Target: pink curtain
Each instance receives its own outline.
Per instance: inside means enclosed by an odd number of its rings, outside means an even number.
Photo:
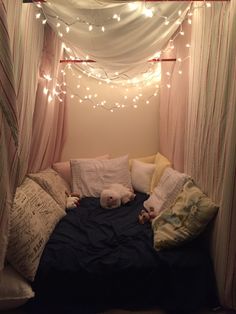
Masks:
[[[35,18],[36,8],[31,4],[23,4],[18,0],[0,0],[0,121],[0,240],[0,271],[3,267],[7,248],[10,212],[16,188],[22,181],[29,169],[35,171],[50,166],[52,162],[59,159],[65,135],[65,123],[66,117],[65,94],[60,95],[61,103],[53,92],[54,87],[60,82],[60,72],[59,61],[62,50],[62,45],[50,28],[47,25],[44,37],[44,25]],[[48,95],[45,95],[44,89],[46,82],[43,74],[48,74],[52,77],[52,81],[48,83],[49,87]],[[49,95],[53,96],[50,102]]]
[[[58,96],[53,90],[57,89],[57,84],[61,85],[63,82],[63,76],[61,72],[60,62],[59,62],[63,52],[62,43],[52,29],[47,25],[45,29],[44,47],[41,61],[39,81],[37,90],[35,107],[33,119],[33,130],[30,157],[28,171],[33,172],[49,167],[55,161],[59,160],[64,142],[65,138],[66,104],[66,95],[62,93]],[[44,78],[49,75],[50,77],[50,81]],[[61,88],[65,89],[64,84]]]
[[[19,162],[17,153],[19,136],[18,129],[15,86],[12,63],[12,59],[7,21],[6,8],[3,1],[0,0],[0,39],[1,37],[0,46],[0,192],[0,253],[0,270],[2,270],[4,266],[4,261],[8,242],[9,218],[10,211],[15,190],[18,179],[18,170]]]
[[[176,58],[176,61],[162,62],[162,75],[160,93],[159,120],[159,151],[171,161],[174,168],[182,172],[184,168],[185,131],[185,124],[187,113],[188,99],[189,65],[189,48],[185,46],[188,45],[190,41],[191,27],[187,22],[184,21],[181,32],[184,36],[180,34],[180,30],[173,36],[174,40],[169,43],[164,54],[162,54],[162,58]],[[170,48],[174,45],[174,49]]]
[[[18,150],[20,161],[19,177],[20,183],[23,180],[28,168],[32,133],[33,114],[36,98],[36,92],[38,80],[38,75],[43,46],[44,32],[44,26],[40,21],[35,18],[37,11],[34,5],[30,4],[26,4],[22,5],[18,0],[7,1],[7,7],[8,23],[10,31],[11,50],[13,57],[13,62],[14,76],[16,85],[19,130],[19,150]]]

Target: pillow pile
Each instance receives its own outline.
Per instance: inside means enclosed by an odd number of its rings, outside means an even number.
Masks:
[[[19,273],[27,279],[32,281],[34,279],[43,249],[58,221],[65,215],[65,211],[61,207],[55,200],[34,181],[29,178],[26,178],[21,185],[17,188],[11,213],[10,220],[10,230],[8,247],[7,252],[7,260]]]
[[[74,159],[70,160],[72,176],[72,191],[80,194],[81,197],[100,197],[101,192],[111,184],[115,183],[119,183],[132,190],[131,178],[129,169],[128,154],[117,158],[104,160],[92,159]]]
[[[163,210],[170,207],[170,206],[175,200],[178,194],[182,189],[184,185],[189,178],[189,176],[184,173],[181,173],[174,169],[170,167],[167,167],[164,171],[163,175],[162,175],[160,180],[156,187],[154,188],[153,192],[150,196],[144,203],[144,207],[148,210],[152,208],[154,209],[156,215],[157,215]]]
[[[163,211],[152,221],[152,226],[154,233],[154,248],[157,250],[165,249],[178,246],[188,241],[197,237],[206,227],[216,214],[218,210],[218,206],[197,187],[192,180],[188,180],[184,186],[183,190],[177,197],[174,203],[170,208]]]

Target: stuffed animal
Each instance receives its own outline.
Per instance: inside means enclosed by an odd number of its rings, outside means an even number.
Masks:
[[[154,208],[152,207],[151,206],[149,210],[145,209],[142,209],[138,217],[139,223],[142,224],[146,223],[147,222],[151,222],[157,215]]]
[[[79,202],[80,198],[79,194],[75,193],[68,194],[70,193],[66,192],[66,209],[71,209],[75,208],[79,206]]]
[[[126,187],[121,184],[116,183],[108,186],[109,187],[105,189],[101,192],[100,199],[100,203],[101,207],[109,209],[112,208],[116,208],[120,206],[127,203],[135,198],[135,195],[133,191]]]

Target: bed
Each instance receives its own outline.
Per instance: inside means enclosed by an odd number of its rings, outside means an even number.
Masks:
[[[193,311],[205,305],[215,305],[217,301],[212,263],[206,243],[205,235],[208,224],[213,218],[218,208],[195,184],[189,176],[170,167],[170,162],[158,154],[144,160],[134,160],[131,166],[127,155],[112,159],[78,159],[66,164],[67,177],[51,168],[29,175],[17,190],[11,214],[11,226],[7,256],[8,262],[24,279],[31,283],[33,290],[25,307],[29,313],[97,313],[110,308],[125,308],[134,309],[157,307],[172,311],[189,314]],[[108,209],[101,207],[100,194],[108,182],[121,184],[133,190],[136,195],[134,199],[116,208]],[[70,189],[75,192],[78,187],[81,198],[78,206],[65,212],[65,191]],[[144,207],[147,211],[153,208],[157,215],[152,221],[141,225],[137,217]]]
[[[214,282],[211,261],[207,252],[199,239],[179,248],[157,252],[153,247],[153,231],[150,223],[142,225],[138,223],[138,214],[148,196],[142,193],[136,193],[135,200],[118,208],[110,210],[101,208],[99,198],[89,197],[82,199],[78,208],[70,210],[64,218],[58,223],[43,252],[33,286],[36,296],[36,300],[47,306],[55,304],[60,307],[67,306],[77,308],[81,306],[92,313],[105,308],[117,307],[130,308],[159,306],[163,308],[190,312],[206,304],[214,295]]]

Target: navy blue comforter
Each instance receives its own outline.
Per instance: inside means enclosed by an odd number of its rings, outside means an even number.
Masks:
[[[206,251],[197,240],[179,248],[158,252],[153,249],[153,236],[151,224],[139,225],[138,220],[138,215],[148,195],[137,193],[135,200],[116,209],[104,209],[100,207],[99,198],[85,198],[80,201],[79,207],[68,211],[67,215],[58,223],[44,250],[33,286],[36,293],[36,298],[48,303],[78,304],[87,303],[99,306],[135,307],[146,306],[160,306],[170,309],[192,310],[206,304],[214,295],[214,278],[210,259]]]

